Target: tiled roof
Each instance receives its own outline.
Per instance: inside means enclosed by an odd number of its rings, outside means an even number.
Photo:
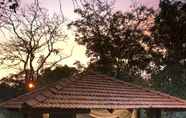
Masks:
[[[44,88],[38,89],[32,92],[7,101],[0,105],[3,107],[11,109],[21,109],[24,103],[25,104],[33,108],[41,108],[41,109],[45,108],[66,109],[72,109],[76,108],[83,109],[100,108],[111,109],[134,108],[155,108],[176,109],[180,108],[185,109],[186,107],[186,101],[166,94],[136,86],[120,80],[114,79],[110,77],[104,75],[94,74],[87,75],[78,77],[74,77],[70,79],[66,79]]]

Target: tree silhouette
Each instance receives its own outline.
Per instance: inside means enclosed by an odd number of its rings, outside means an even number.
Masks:
[[[70,67],[66,65],[62,66],[56,66],[55,69],[47,68],[44,70],[43,71],[41,75],[42,80],[41,78],[39,81],[40,86],[48,84],[50,84],[59,80],[71,77],[73,74],[78,73],[78,70],[74,67]]]
[[[18,1],[16,0],[1,0],[0,3],[0,9],[1,11],[8,10],[13,10],[15,13],[18,6]],[[2,13],[4,12],[0,12]],[[2,15],[4,14],[0,14]]]
[[[152,31],[153,32],[154,42],[157,45],[162,49],[166,49],[164,56],[162,56],[160,64],[164,66],[164,69],[163,69],[153,76],[153,82],[154,86],[162,90],[178,96],[181,97],[186,97],[186,95],[184,91],[186,90],[186,55],[186,21],[186,3],[180,1],[162,0],[160,4],[160,8],[161,8],[160,12],[157,16],[155,21],[155,25]]]
[[[8,34],[10,38],[0,43],[1,48],[0,46],[1,57],[0,55],[1,64],[5,65],[9,68],[15,68],[21,72],[23,72],[25,76],[25,80],[27,81],[32,80],[37,80],[39,75],[44,68],[51,68],[55,66],[55,65],[65,58],[69,57],[70,55],[65,57],[62,56],[61,51],[62,49],[57,46],[57,43],[63,42],[65,40],[66,36],[64,32],[63,27],[64,19],[60,17],[62,16],[55,15],[51,17],[47,14],[46,10],[40,7],[38,3],[35,3],[26,9],[21,9],[15,13],[10,14],[6,23],[4,27],[5,28],[10,32],[6,33]],[[51,59],[49,58],[54,57]]]
[[[4,26],[4,24],[6,21],[8,16],[12,13],[16,13],[17,9],[19,5],[18,3],[20,3],[16,0],[0,0],[0,28]]]
[[[80,44],[85,45],[87,49],[87,54],[91,59],[92,63],[91,65],[95,64],[98,71],[98,69],[104,73],[111,74],[115,73],[118,78],[120,73],[125,72],[132,76],[136,75],[140,75],[140,71],[146,68],[151,60],[151,56],[150,51],[147,51],[144,46],[145,41],[144,40],[150,37],[144,33],[145,29],[144,25],[148,23],[148,19],[152,17],[154,13],[152,9],[147,9],[146,7],[142,6],[135,8],[130,12],[122,13],[121,11],[113,12],[111,3],[98,1],[92,2],[85,2],[82,8],[76,9],[75,11],[81,18],[71,23],[70,26],[75,26],[77,30],[76,31],[76,41]],[[92,66],[90,67],[96,67]]]

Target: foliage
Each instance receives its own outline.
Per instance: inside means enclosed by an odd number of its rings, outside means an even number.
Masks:
[[[0,94],[0,101],[1,101],[16,97],[17,96],[25,93],[29,91],[26,91],[24,83],[24,78],[19,80],[16,78],[21,78],[21,77],[23,73],[19,73],[6,78],[0,80],[0,93],[4,93],[2,94]],[[58,66],[53,69],[49,68],[44,69],[39,77],[42,78],[37,81],[37,88],[45,86],[55,82],[62,79],[71,77],[73,75],[77,73],[78,73],[78,71],[77,69],[73,67],[69,67],[67,65],[63,66]]]
[[[147,9],[146,7],[142,6],[135,8],[130,12],[122,13],[121,11],[113,12],[112,7],[108,2],[94,1],[93,3],[89,2],[83,4],[83,7],[75,10],[75,14],[76,12],[81,18],[71,23],[70,26],[76,26],[76,41],[80,44],[85,45],[87,49],[87,54],[91,59],[91,68],[96,66],[96,70],[100,69],[101,72],[109,74],[115,73],[117,77],[121,73],[125,72],[132,76],[140,75],[141,70],[146,69],[149,64],[152,60],[152,55],[150,50],[145,50],[145,39],[151,38],[143,32],[148,29],[147,23],[150,26],[148,19],[152,18],[154,13],[152,9]]]
[[[161,8],[160,12],[157,16],[155,21],[155,25],[152,31],[152,35],[154,38],[154,43],[160,47],[161,49],[165,49],[166,50],[164,56],[160,59],[160,63],[163,67],[163,69],[158,72],[159,73],[153,75],[153,79],[152,83],[154,87],[171,94],[174,95],[184,98],[186,98],[185,89],[186,91],[186,38],[186,5],[185,3],[180,1],[162,0],[160,4],[160,8]]]
[[[186,98],[186,92],[185,94],[186,88],[186,68],[185,68],[181,65],[176,65],[170,64],[172,65],[167,65],[163,70],[152,76],[153,80],[153,87],[161,91],[168,93],[172,95],[181,97],[182,98]]]
[[[56,44],[61,42],[65,40],[66,35],[64,33],[63,27],[64,19],[57,15],[52,15],[54,16],[50,17],[45,9],[40,7],[38,3],[34,3],[26,9],[21,9],[15,13],[10,14],[6,23],[4,27],[8,31],[7,36],[8,34],[10,38],[0,43],[0,50],[1,54],[0,58],[1,64],[5,65],[9,68],[15,68],[21,72],[24,72],[26,81],[32,79],[30,80],[35,79],[37,80],[39,75],[44,68],[51,68],[65,58],[60,54],[61,50]]]
[[[23,84],[18,86],[11,86],[7,83],[1,83],[0,86],[0,93],[3,93],[1,94],[0,95],[0,101],[9,100],[7,99],[13,98],[22,94],[26,92],[24,89],[24,85]]]
[[[156,18],[155,22],[155,26],[153,32],[154,39],[156,44],[162,48],[166,49],[166,53],[164,57],[162,59],[163,63],[167,64],[167,65],[171,64],[175,64],[182,63],[182,65],[185,65],[186,53],[186,10],[186,4],[180,1],[162,0],[160,4],[160,6],[161,10],[159,14]]]
[[[69,67],[66,65],[62,66],[58,66],[54,68],[56,69],[47,68],[44,70],[43,70],[41,78],[42,78],[39,82],[40,86],[52,83],[58,81],[58,80],[71,77],[73,74],[78,73],[78,70],[77,69],[73,67]]]

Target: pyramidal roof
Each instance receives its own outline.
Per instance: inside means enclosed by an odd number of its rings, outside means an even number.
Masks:
[[[159,92],[147,89],[119,80],[113,78],[105,75],[95,74],[88,74],[90,75],[76,76],[69,79],[65,79],[60,81],[56,83],[40,89],[35,90],[31,92],[17,97],[7,101],[1,104],[2,107],[10,109],[22,109],[26,105],[32,108],[43,109],[88,109],[98,108],[105,109],[115,109],[138,108],[148,108],[171,109],[186,109],[186,101],[169,95],[164,93]]]

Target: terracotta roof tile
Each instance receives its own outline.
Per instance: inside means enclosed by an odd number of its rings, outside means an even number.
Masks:
[[[57,109],[86,108],[88,109],[93,108],[107,108],[105,109],[113,108],[117,109],[124,108],[168,108],[172,109],[181,108],[186,108],[186,101],[169,95],[164,93],[146,89],[132,84],[103,75],[94,74],[87,75],[79,77],[74,77],[70,79],[66,79],[44,88],[39,89],[32,92],[4,102],[1,106],[11,109],[18,109],[22,108],[23,104],[26,104],[34,108],[59,108]]]

